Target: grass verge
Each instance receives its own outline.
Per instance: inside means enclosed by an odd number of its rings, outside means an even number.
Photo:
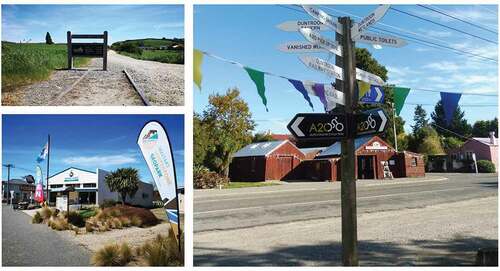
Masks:
[[[8,91],[39,81],[48,79],[53,70],[67,68],[67,48],[65,44],[56,44],[52,45],[31,43],[32,44],[20,44],[8,42],[2,42],[2,91]],[[90,62],[91,58],[80,58],[78,57],[74,59],[74,65],[77,67],[85,66]]]
[[[223,186],[224,189],[245,188],[248,187],[262,187],[267,186],[280,185],[279,183],[273,182],[231,182],[226,185]]]
[[[184,64],[184,51],[168,50],[143,50],[141,54],[125,52],[123,51],[118,51],[118,53],[127,56],[137,59],[144,60],[160,62],[164,63],[177,64]]]

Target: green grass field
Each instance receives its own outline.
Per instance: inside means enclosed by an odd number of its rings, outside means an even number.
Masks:
[[[133,58],[144,60],[155,61],[165,63],[180,64],[184,64],[184,51],[166,50],[143,50],[141,54],[135,54],[123,51],[119,51],[119,53]]]
[[[230,183],[222,187],[225,189],[241,188],[250,187],[259,187],[276,185],[280,185],[279,183],[273,182],[230,182]]]
[[[2,90],[6,91],[39,81],[47,79],[53,70],[67,68],[67,49],[65,44],[50,45],[42,44],[21,44],[6,42],[2,42]],[[91,58],[74,58],[74,65],[77,67],[87,65]]]

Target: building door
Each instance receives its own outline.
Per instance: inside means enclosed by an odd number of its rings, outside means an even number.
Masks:
[[[374,179],[375,177],[375,169],[373,163],[373,156],[359,156],[357,157],[358,167],[358,179]]]
[[[278,179],[280,179],[280,180],[285,176],[292,170],[293,166],[293,157],[278,157],[278,171],[279,169],[278,175],[279,173]]]

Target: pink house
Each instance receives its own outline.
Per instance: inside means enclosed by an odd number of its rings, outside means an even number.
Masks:
[[[475,153],[477,160],[488,160],[494,163],[497,173],[498,171],[498,140],[495,136],[495,132],[490,132],[490,136],[487,138],[481,138],[475,137],[468,140],[464,143],[462,147],[452,150],[449,153],[453,159],[463,160],[464,159],[472,160],[472,154]]]

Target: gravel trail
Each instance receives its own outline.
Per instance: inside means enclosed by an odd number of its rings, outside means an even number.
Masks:
[[[55,71],[48,80],[36,83],[22,88],[12,92],[4,93],[2,99],[4,105],[86,105],[143,105],[142,101],[129,82],[123,72],[125,68],[136,83],[145,93],[147,99],[154,105],[170,106],[175,105],[184,105],[184,65],[168,64],[150,61],[137,60],[126,56],[120,55],[113,51],[108,51],[108,71],[102,71],[102,58],[93,58],[87,70],[61,70]],[[81,81],[74,85],[75,81],[84,76]],[[63,92],[67,92],[64,96],[60,97]]]

